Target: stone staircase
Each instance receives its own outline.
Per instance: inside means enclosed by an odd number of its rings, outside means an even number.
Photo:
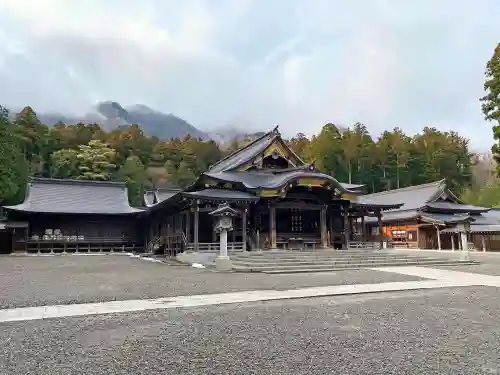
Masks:
[[[422,266],[454,265],[477,264],[477,262],[469,261],[462,261],[440,257],[433,257],[429,255],[414,255],[369,249],[348,249],[345,250],[294,251],[290,250],[245,252],[237,253],[231,256],[234,270],[240,272],[260,272],[273,274],[282,273],[293,273],[316,272],[334,271],[352,269],[397,266],[404,266],[417,265]]]

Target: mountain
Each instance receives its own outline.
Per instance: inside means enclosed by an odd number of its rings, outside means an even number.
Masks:
[[[188,135],[199,138],[206,139],[210,139],[209,135],[190,124],[181,118],[171,114],[166,114],[155,110],[141,104],[134,105],[129,107],[123,107],[119,103],[111,101],[106,101],[98,103],[93,111],[81,116],[69,116],[57,113],[38,114],[40,121],[47,125],[53,125],[60,121],[67,124],[86,123],[96,123],[108,130],[121,126],[136,124],[140,125],[145,134],[164,140],[172,138],[182,138]]]

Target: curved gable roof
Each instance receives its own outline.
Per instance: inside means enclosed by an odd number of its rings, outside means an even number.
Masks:
[[[91,214],[128,214],[137,213],[143,210],[129,206],[126,184],[118,182],[78,180],[39,178],[31,178],[27,187],[27,194],[24,202],[20,204],[12,206],[5,206],[5,209],[10,210],[37,213]]]
[[[363,195],[363,197],[372,198],[378,202],[388,204],[396,202],[404,203],[402,207],[396,210],[416,210],[425,207],[427,203],[434,201],[441,195],[442,195],[446,188],[445,179],[439,181],[397,189],[376,193]]]
[[[245,146],[237,150],[219,161],[210,167],[207,173],[217,173],[234,169],[248,162],[265,150],[276,140],[280,140],[291,153],[301,164],[305,164],[297,154],[292,150],[282,141],[281,136],[278,130],[278,125],[275,128],[261,137],[256,139]]]

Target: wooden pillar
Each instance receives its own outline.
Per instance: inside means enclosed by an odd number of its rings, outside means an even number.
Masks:
[[[245,207],[242,211],[242,240],[243,244],[242,249],[243,251],[247,251],[247,208]]]
[[[186,214],[186,241],[189,242],[191,241],[191,212],[189,209],[188,212]]]
[[[272,204],[269,208],[269,245],[271,249],[275,249],[277,246],[277,242],[276,244],[277,239],[276,232],[276,209]]]
[[[379,209],[376,213],[377,217],[377,221],[379,230],[379,244],[381,250],[383,247],[383,234],[382,221],[382,217],[381,212]]]
[[[329,236],[328,240],[329,240],[330,247],[334,248],[334,244],[333,237],[334,239],[333,223],[333,219],[332,208],[330,205],[330,208],[328,218],[328,226]]]
[[[417,227],[416,236],[417,245],[416,248],[419,249],[420,249],[420,234],[419,225],[417,221],[417,224],[416,229]]]
[[[485,236],[486,235],[482,234],[481,235],[482,251],[485,252],[486,252],[486,249]]]
[[[438,246],[438,249],[440,252],[441,248],[441,243],[440,230],[438,225],[435,226],[436,230]]]
[[[327,231],[327,210],[326,206],[325,206],[320,209],[320,225],[321,241],[321,245],[323,248],[327,248],[328,246]]]
[[[344,209],[343,211],[344,219],[344,242],[343,246],[346,250],[348,248],[350,239],[350,222],[349,220],[348,211]]]
[[[199,246],[199,207],[197,203],[194,209],[194,236],[193,234],[194,240],[194,251],[197,252],[198,252]]]
[[[363,242],[366,242],[366,238],[365,217],[364,214],[361,218],[361,224],[362,234],[362,238]]]
[[[452,232],[451,237],[451,241],[452,251],[455,251],[455,244],[454,235]]]

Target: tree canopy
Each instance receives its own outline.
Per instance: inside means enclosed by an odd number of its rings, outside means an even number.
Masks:
[[[69,124],[59,123],[53,126],[47,126],[41,123],[31,107],[26,107],[10,121],[7,112],[3,110],[0,120],[1,155],[0,166],[6,171],[0,178],[0,199],[21,200],[27,175],[42,177],[122,181],[128,185],[131,204],[137,205],[141,203],[144,189],[155,187],[185,187],[222,157],[252,140],[252,135],[232,140],[228,146],[188,136],[182,139],[161,140],[146,135],[138,124],[106,130],[95,124]],[[346,129],[331,123],[323,125],[320,132],[310,138],[300,133],[287,141],[291,148],[306,161],[313,161],[320,170],[333,176],[340,181],[366,185],[368,193],[428,182],[446,178],[457,193],[467,189],[473,182],[472,171],[473,159],[468,147],[468,140],[453,132],[444,132],[426,126],[420,133],[411,135],[398,128],[385,132],[378,137],[372,137],[366,124],[356,123]]]

